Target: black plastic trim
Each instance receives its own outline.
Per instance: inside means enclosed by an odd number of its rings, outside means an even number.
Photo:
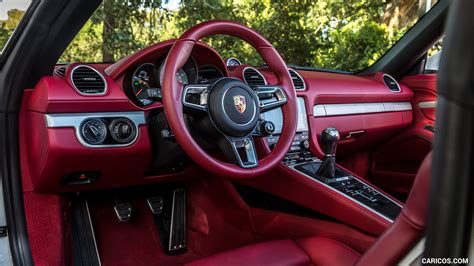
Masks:
[[[430,204],[424,258],[469,258],[469,245],[473,244],[471,239],[473,202],[473,194],[472,190],[474,179],[473,167],[474,143],[472,136],[474,136],[474,81],[472,72],[474,68],[474,51],[472,30],[474,26],[474,17],[471,12],[474,8],[474,0],[458,0],[452,2],[449,13],[443,50],[438,78],[438,101],[436,117],[436,126],[430,195]]]
[[[288,200],[278,196],[258,189],[253,187],[248,186],[235,182],[232,183],[238,193],[247,205],[253,208],[255,208],[267,210],[299,216],[334,222],[341,223],[342,222],[331,217],[299,204]]]
[[[71,221],[74,261],[74,265],[79,266],[88,266],[101,265],[94,234],[90,215],[86,199],[83,195],[78,195],[71,200],[71,214],[72,218]]]

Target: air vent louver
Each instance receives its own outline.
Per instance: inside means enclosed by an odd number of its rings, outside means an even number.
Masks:
[[[265,79],[263,75],[257,70],[253,68],[248,67],[244,69],[243,74],[245,82],[252,88],[258,86],[266,85],[267,84]]]
[[[306,88],[306,87],[305,83],[303,79],[295,70],[291,69],[289,69],[289,72],[293,82],[296,91],[297,90],[305,90]]]
[[[105,80],[101,74],[94,69],[88,66],[78,66],[72,70],[71,75],[71,80],[75,88],[82,94],[88,94],[92,95],[103,94],[106,92],[106,85]]]
[[[64,66],[59,66],[54,69],[54,74],[57,76],[64,78],[65,76],[66,70],[66,66],[62,65]]]
[[[386,74],[384,75],[383,76],[383,81],[384,83],[390,91],[395,92],[400,92],[401,90],[399,85],[397,81],[392,77]]]

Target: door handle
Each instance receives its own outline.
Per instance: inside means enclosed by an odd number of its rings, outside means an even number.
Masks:
[[[363,134],[367,131],[365,130],[359,130],[357,131],[352,131],[347,134],[345,138],[346,139],[352,138]]]

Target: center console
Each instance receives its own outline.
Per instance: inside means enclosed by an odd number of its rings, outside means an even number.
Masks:
[[[321,136],[322,147],[323,150],[326,154],[322,160],[313,155],[310,150],[310,137],[306,117],[306,112],[303,98],[298,98],[298,128],[292,145],[282,162],[286,166],[301,175],[328,188],[367,209],[388,221],[392,222],[400,214],[402,207],[400,204],[388,197],[368,183],[342,169],[335,164],[335,153],[339,136],[336,129],[326,129]],[[264,119],[274,122],[276,130],[274,134],[266,138],[267,142],[271,149],[278,142],[279,134],[279,128],[281,131],[281,118],[277,112],[278,110],[274,110],[264,117]],[[337,138],[333,135],[334,131],[337,133]]]

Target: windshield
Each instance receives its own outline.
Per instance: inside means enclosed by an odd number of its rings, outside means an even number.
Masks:
[[[364,69],[375,62],[424,14],[434,5],[436,1],[362,0],[331,0],[309,1],[287,0],[283,1],[223,0],[181,1],[177,0],[159,1],[131,1],[105,0],[69,46],[60,59],[60,63],[73,62],[114,62],[138,50],[155,43],[177,37],[187,29],[200,22],[215,19],[223,19],[237,21],[257,30],[275,46],[288,64],[305,67],[321,68],[354,72]],[[224,59],[232,57],[238,58],[244,64],[259,65],[264,63],[252,47],[240,40],[226,36],[214,36],[204,40],[218,51]]]

